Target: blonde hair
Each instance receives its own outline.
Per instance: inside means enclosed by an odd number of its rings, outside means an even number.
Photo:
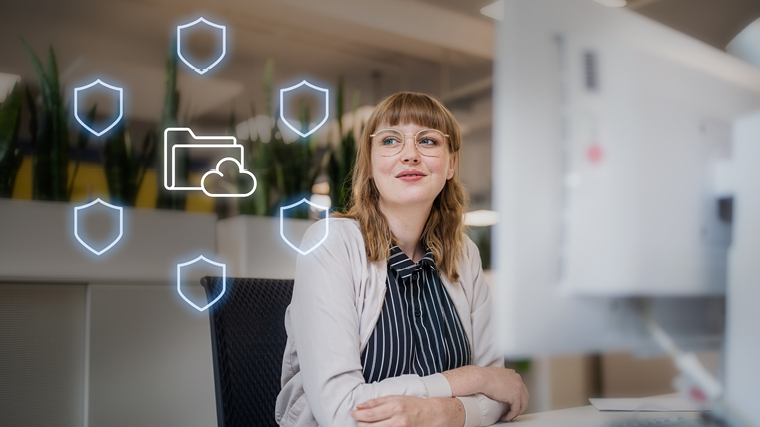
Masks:
[[[352,191],[346,212],[338,216],[358,220],[365,243],[367,258],[373,262],[387,259],[391,245],[396,244],[396,239],[391,232],[386,218],[379,208],[379,193],[372,177],[371,142],[370,135],[376,131],[378,126],[386,124],[393,126],[400,124],[412,123],[432,129],[437,129],[449,135],[446,142],[450,154],[458,153],[461,147],[461,132],[455,119],[441,102],[425,94],[402,92],[387,97],[377,105],[367,122],[358,145],[356,161],[352,174]],[[431,249],[439,271],[451,281],[458,280],[457,262],[465,250],[465,227],[463,219],[469,198],[459,178],[459,168],[460,158],[457,162],[453,177],[447,180],[444,187],[435,200],[421,236],[422,243]]]

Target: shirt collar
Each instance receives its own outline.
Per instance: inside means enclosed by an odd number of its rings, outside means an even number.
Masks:
[[[436,266],[432,252],[429,247],[425,247],[426,252],[423,258],[416,264],[395,244],[390,250],[390,254],[388,260],[388,266],[392,269],[403,279],[405,279],[411,275],[417,268],[414,267],[428,267],[435,270]]]

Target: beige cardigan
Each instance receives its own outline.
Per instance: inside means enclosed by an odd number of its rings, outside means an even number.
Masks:
[[[277,399],[275,417],[280,426],[314,427],[357,426],[350,413],[359,404],[374,398],[391,395],[401,395],[423,397],[451,397],[451,387],[441,373],[428,376],[404,375],[369,384],[364,383],[360,356],[372,334],[382,309],[386,287],[387,265],[385,261],[370,263],[367,258],[363,239],[358,222],[348,219],[321,220],[310,227],[303,239],[302,250],[311,247],[329,232],[326,240],[312,252],[298,256],[293,297],[285,317],[288,339],[283,359],[281,383],[282,389]],[[467,237],[465,252],[458,265],[459,281],[452,283],[442,276],[442,281],[455,305],[471,345],[474,366],[503,366],[503,358],[498,354],[493,340],[490,322],[491,300],[489,287],[484,279],[478,248]],[[466,411],[466,427],[492,425],[506,411],[507,405],[479,394],[460,398]]]

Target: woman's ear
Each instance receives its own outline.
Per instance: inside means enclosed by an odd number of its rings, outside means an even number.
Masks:
[[[451,179],[454,175],[456,168],[456,164],[458,157],[458,152],[454,152],[451,156],[449,160],[449,166],[447,170],[447,180]]]

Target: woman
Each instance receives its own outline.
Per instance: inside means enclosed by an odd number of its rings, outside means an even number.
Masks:
[[[363,132],[352,177],[352,198],[347,214],[314,224],[305,234],[303,246],[308,249],[328,233],[326,241],[314,251],[298,258],[293,297],[285,318],[288,337],[283,363],[281,392],[277,399],[276,420],[282,426],[480,426],[514,418],[526,408],[529,397],[521,378],[514,371],[505,369],[492,341],[490,321],[490,291],[484,279],[477,247],[463,233],[467,196],[459,180],[458,155],[461,144],[459,127],[450,112],[439,102],[421,93],[400,93],[384,99],[372,113]]]

